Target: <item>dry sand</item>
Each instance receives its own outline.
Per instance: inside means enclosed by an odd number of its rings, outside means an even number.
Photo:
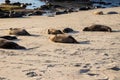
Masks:
[[[87,11],[82,11],[69,14],[55,16],[55,17],[40,16],[36,16],[23,18],[16,18],[0,19],[0,35],[7,35],[8,33],[7,29],[11,28],[24,28],[29,32],[35,36],[18,36],[19,40],[15,41],[16,42],[24,46],[29,49],[30,50],[12,50],[0,49],[0,80],[120,80],[120,70],[116,71],[111,69],[112,67],[117,66],[119,70],[120,68],[120,14],[107,15],[106,13],[110,11],[115,11],[119,13],[120,13],[120,7],[116,7],[118,8],[99,9]],[[51,42],[48,38],[50,35],[47,34],[47,29],[51,28],[62,29],[66,28],[67,27],[73,28],[76,32],[77,33],[70,33],[70,36],[71,35],[81,43],[79,44],[67,44],[57,43]],[[87,26],[91,25],[94,24],[101,24],[109,26],[115,31],[111,33],[107,32],[83,32],[82,29]],[[106,14],[104,15],[97,15],[91,14],[95,11],[102,11]]]

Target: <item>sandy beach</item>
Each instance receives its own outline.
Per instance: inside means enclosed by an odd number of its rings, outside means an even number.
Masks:
[[[34,16],[22,18],[8,18],[0,19],[0,36],[7,35],[8,35],[8,29],[11,28],[23,28],[33,35],[34,36],[18,36],[18,40],[13,41],[15,42],[26,47],[29,50],[14,50],[0,49],[0,80],[120,80],[120,11],[120,7],[114,7],[116,8],[97,9],[86,11],[81,11],[68,14],[58,15],[54,17],[40,16]],[[51,28],[59,29],[62,30],[67,27],[74,29],[77,32],[71,33],[68,35],[72,35],[76,40],[80,42],[79,44],[71,44],[55,43],[49,40],[49,35],[47,34],[47,30]],[[113,32],[84,32],[81,30],[85,27],[93,24],[100,24],[109,26],[112,28]],[[93,12],[96,11],[103,11],[104,15],[94,15]],[[105,14],[110,11],[115,11],[119,13],[119,14]]]

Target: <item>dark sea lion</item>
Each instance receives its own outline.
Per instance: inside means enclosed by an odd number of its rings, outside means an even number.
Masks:
[[[6,39],[9,40],[16,40],[18,38],[15,36],[0,36],[0,38]]]
[[[109,27],[104,25],[95,24],[93,25],[89,26],[91,27],[86,27],[82,30],[85,31],[101,31],[108,32],[112,32],[112,29]]]
[[[0,48],[7,49],[27,49],[25,47],[21,46],[16,43],[9,41],[5,39],[2,39],[1,37],[0,42]]]
[[[71,36],[62,34],[59,34],[55,35],[50,36],[50,38],[49,39],[54,42],[63,43],[78,43],[76,39],[75,39]]]
[[[10,28],[9,30],[9,34],[12,35],[17,35],[26,36],[30,36],[30,35],[25,29],[17,28]]]
[[[106,13],[108,14],[118,14],[118,12],[112,11],[108,12]]]
[[[48,34],[63,34],[62,31],[54,29],[48,29]]]
[[[65,33],[69,33],[74,31],[74,30],[70,28],[67,28],[63,29],[64,34]]]

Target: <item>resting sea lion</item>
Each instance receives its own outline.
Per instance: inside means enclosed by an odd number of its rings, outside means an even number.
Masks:
[[[12,35],[17,35],[26,36],[30,36],[30,35],[25,29],[17,28],[10,28],[9,30],[9,34]]]
[[[70,28],[66,28],[62,30],[64,31],[62,32],[67,33],[75,31],[74,30]]]
[[[9,41],[5,39],[2,39],[1,37],[0,42],[0,48],[7,49],[27,49],[25,47],[21,46],[16,43]]]
[[[6,39],[9,40],[16,40],[18,38],[15,36],[0,36],[0,38]]]
[[[96,11],[92,14],[99,15],[103,15],[103,12],[101,11]]]
[[[77,40],[75,40],[72,36],[61,34],[56,34],[58,35],[54,35],[50,36],[50,40],[54,42],[63,43],[78,43]]]
[[[48,29],[48,34],[63,34],[60,30],[52,29]]]
[[[103,31],[108,32],[112,32],[112,29],[110,27],[103,25],[102,25],[97,24],[93,25],[89,27],[86,27],[82,30],[85,31]]]
[[[118,12],[112,11],[108,12],[106,13],[108,14],[118,14]]]

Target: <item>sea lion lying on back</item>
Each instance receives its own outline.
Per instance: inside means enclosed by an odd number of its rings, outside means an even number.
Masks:
[[[53,35],[58,34],[63,34],[62,31],[54,29],[48,29],[48,34],[55,34]]]
[[[91,27],[86,27],[82,30],[85,31],[101,31],[108,32],[112,32],[112,29],[109,27],[104,25],[95,24],[93,25],[89,26]]]
[[[53,35],[49,37],[50,40],[54,42],[63,43],[78,43],[77,40],[75,40],[72,36],[61,34],[56,34],[58,35]]]
[[[12,35],[17,35],[26,36],[30,36],[30,35],[25,29],[17,28],[10,28],[9,30],[9,34]]]
[[[16,43],[9,41],[5,39],[0,38],[0,48],[7,49],[27,49],[25,47],[21,46]]]

